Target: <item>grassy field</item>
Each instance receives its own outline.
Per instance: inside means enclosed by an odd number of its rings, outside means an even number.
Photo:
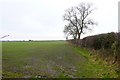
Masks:
[[[44,41],[42,42],[3,42],[2,45],[2,62],[3,77],[6,78],[37,78],[44,77],[63,78],[76,78],[74,77],[87,78],[108,78],[112,77],[113,78],[118,76],[114,70],[114,66],[107,66],[99,60],[100,61],[95,62],[89,55],[89,51],[88,51],[85,49],[79,48],[72,45],[64,41]]]

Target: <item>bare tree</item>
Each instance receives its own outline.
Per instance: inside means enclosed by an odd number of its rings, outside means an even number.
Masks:
[[[75,39],[77,39],[77,33],[75,32],[77,32],[75,27],[72,27],[74,26],[70,23],[67,25],[65,25],[64,32],[66,35],[67,36],[73,35],[71,36]]]
[[[86,28],[88,30],[92,30],[90,27],[91,24],[92,26],[98,24],[95,22],[90,18],[89,17],[89,16],[92,12],[94,9],[93,7],[92,9],[92,4],[88,3],[81,3],[76,7],[72,7],[66,10],[64,16],[63,15],[64,21],[67,21],[67,25],[65,25],[64,32],[66,35],[67,33],[67,36],[71,35],[75,38],[73,39],[80,39],[82,32],[84,35]]]

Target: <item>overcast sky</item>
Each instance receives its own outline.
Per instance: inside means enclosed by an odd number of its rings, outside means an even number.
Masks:
[[[93,35],[102,33],[113,32],[117,32],[118,30],[118,1],[120,0],[0,0],[0,37],[6,35],[10,35],[10,36],[3,39],[4,40],[30,40],[28,39],[37,40],[60,40],[65,39],[64,33],[63,32],[64,26],[63,15],[66,9],[72,7],[70,6],[75,6],[79,4],[81,2],[92,2],[96,8],[95,12],[94,10],[92,18],[96,21],[98,22],[98,26],[93,28],[93,31],[91,32],[87,32],[87,34],[86,35],[82,35],[82,38],[89,35]]]

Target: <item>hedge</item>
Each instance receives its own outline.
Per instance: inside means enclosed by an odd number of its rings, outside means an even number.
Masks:
[[[116,61],[120,63],[120,32],[118,33],[111,32],[111,33],[102,34],[91,36],[86,37],[78,41],[76,40],[68,40],[72,43],[78,45],[82,47],[85,47],[92,50],[101,51],[100,55],[105,56],[103,57],[107,57],[111,55],[116,58]]]

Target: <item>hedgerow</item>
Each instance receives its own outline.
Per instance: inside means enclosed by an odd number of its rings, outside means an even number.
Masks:
[[[82,47],[85,47],[91,50],[98,51],[100,56],[104,59],[108,58],[109,56],[112,57],[113,60],[114,58],[113,63],[117,63],[120,64],[120,33],[116,33],[112,32],[110,33],[102,34],[91,36],[86,37],[78,41],[74,40],[68,40],[74,44],[78,45]]]

